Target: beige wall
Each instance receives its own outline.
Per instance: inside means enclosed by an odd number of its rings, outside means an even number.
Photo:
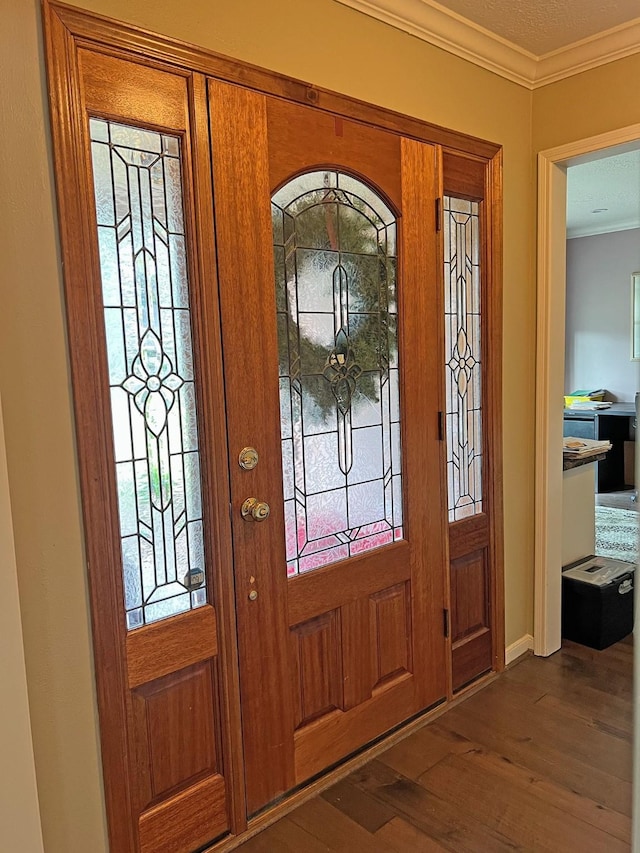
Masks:
[[[85,572],[62,295],[55,220],[38,4],[35,0],[4,2],[0,66],[3,143],[0,147],[0,196],[4,202],[1,230],[0,390],[4,401],[6,441],[35,753],[46,853],[102,853],[106,848]],[[504,146],[505,222],[504,282],[505,502],[507,644],[532,631],[534,309],[535,299],[533,271],[534,205],[531,148],[531,92],[328,0],[183,0],[84,0],[85,7],[455,129],[493,140]]]
[[[640,122],[640,54],[636,54],[539,89],[533,93],[533,152],[537,152],[635,124]]]
[[[4,771],[0,775],[0,837],[4,849],[29,853],[43,853],[27,691],[27,686],[18,592],[17,576],[7,473],[2,410],[0,401],[0,590],[0,685],[0,752]]]

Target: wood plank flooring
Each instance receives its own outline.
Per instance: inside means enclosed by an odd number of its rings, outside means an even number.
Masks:
[[[631,810],[632,643],[631,637],[600,653],[566,641],[561,651],[547,659],[528,657],[504,673],[490,685],[384,753],[236,849],[246,853],[403,853],[530,851],[537,853],[622,853],[630,850]]]

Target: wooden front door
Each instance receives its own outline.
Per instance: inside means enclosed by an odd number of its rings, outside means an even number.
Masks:
[[[386,131],[216,81],[208,81],[226,397],[247,811],[250,815],[405,720],[446,698],[446,667],[443,622],[445,575],[445,530],[441,428],[441,309],[435,216],[439,174],[437,148]],[[247,470],[238,460],[245,447],[257,450],[257,464]]]
[[[499,667],[500,457],[499,409],[500,155],[498,147],[89,15],[72,7],[44,3],[67,309],[110,841],[114,853],[192,852],[246,831],[251,816],[405,721],[440,702],[487,668],[488,633],[495,667]],[[481,334],[482,388],[482,488],[474,517],[455,518],[447,537],[446,439],[454,435],[455,416],[449,372],[462,369],[459,328],[474,328],[466,310],[455,324],[442,290],[443,264],[463,295],[467,286],[437,232],[437,202],[443,195],[475,205],[469,215],[482,226],[482,304],[489,312]],[[445,635],[450,597],[452,611],[453,679]],[[447,546],[453,561],[448,589]]]

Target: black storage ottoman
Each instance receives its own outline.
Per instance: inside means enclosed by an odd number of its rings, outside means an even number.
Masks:
[[[563,568],[562,581],[562,637],[598,650],[604,649],[627,636],[633,631],[634,609],[634,564],[602,557],[591,556]]]

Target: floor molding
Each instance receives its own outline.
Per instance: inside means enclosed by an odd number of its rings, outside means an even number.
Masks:
[[[505,652],[505,665],[509,665],[533,649],[533,636],[530,634],[525,634],[518,640],[506,647]]]

